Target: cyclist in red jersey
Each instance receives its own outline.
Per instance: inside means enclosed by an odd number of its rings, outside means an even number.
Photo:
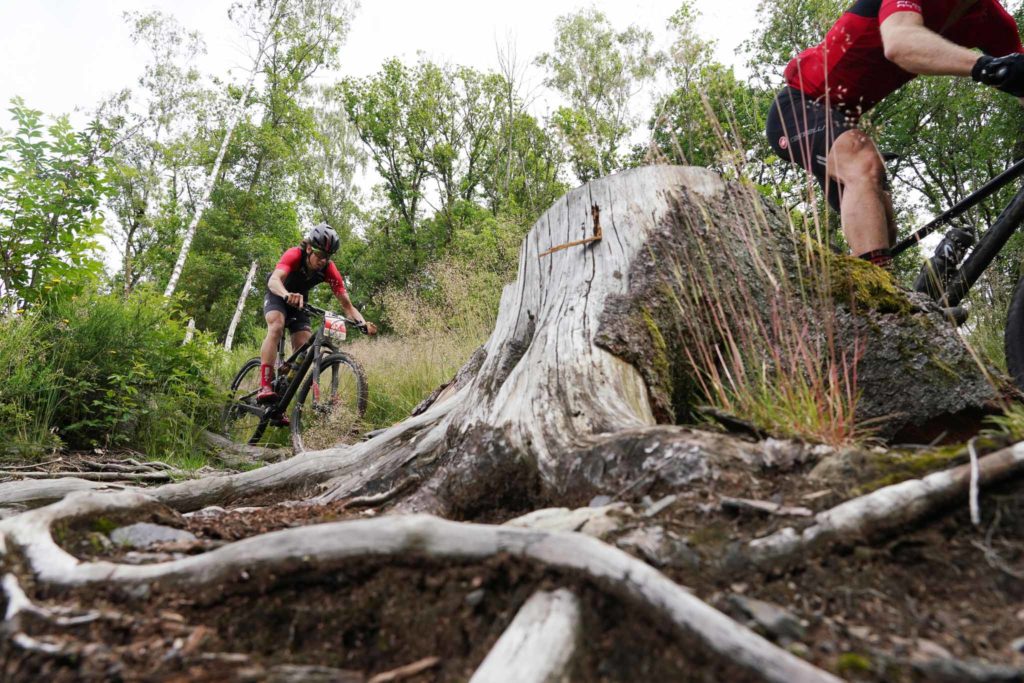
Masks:
[[[843,231],[853,254],[888,268],[896,233],[882,158],[873,140],[856,126],[861,115],[917,75],[947,75],[967,77],[1018,97],[1024,96],[1024,57],[1017,24],[997,0],[857,0],[828,32],[823,42],[802,52],[788,63],[784,73],[786,84],[769,110],[766,131],[771,146],[780,157],[795,163],[817,178],[831,206],[840,213]],[[971,48],[982,48],[981,56]]]
[[[275,354],[285,327],[289,329],[292,349],[296,349],[306,343],[312,334],[308,315],[302,310],[311,288],[322,282],[328,283],[347,317],[365,323],[368,334],[376,334],[377,328],[373,323],[367,322],[350,301],[341,274],[330,258],[339,249],[340,241],[334,229],[325,223],[313,227],[300,246],[289,249],[283,254],[267,282],[264,305],[264,310],[268,331],[261,348],[261,388],[256,400],[260,402],[269,402],[278,399],[273,387]]]

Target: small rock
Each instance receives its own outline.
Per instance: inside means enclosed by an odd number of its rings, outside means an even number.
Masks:
[[[677,567],[695,569],[701,566],[701,558],[688,544],[686,540],[659,526],[653,526],[634,529],[616,541],[617,547],[637,556],[658,567]]]
[[[227,511],[223,507],[217,506],[208,506],[196,511],[185,513],[182,516],[186,518],[199,517],[199,518],[208,517],[214,517],[222,515]]]
[[[1011,642],[1010,647],[1011,651],[1024,654],[1024,637],[1019,637]]]
[[[467,594],[464,601],[471,607],[475,607],[482,603],[485,596],[485,591],[482,589],[477,589]]]
[[[846,629],[850,635],[860,640],[868,640],[872,634],[872,632],[870,628],[863,626],[850,626]]]
[[[605,495],[597,495],[589,501],[588,507],[594,508],[598,508],[606,506],[612,503],[613,499],[609,496]]]
[[[770,635],[776,639],[795,640],[802,640],[806,634],[806,629],[798,618],[780,606],[764,601],[737,595],[731,595],[730,601],[759,625]]]
[[[913,661],[926,661],[940,659],[953,659],[953,656],[947,649],[935,642],[927,639],[918,638],[915,651],[911,658]]]
[[[871,463],[869,454],[853,448],[849,448],[824,457],[811,471],[806,477],[811,481],[829,483],[847,484],[852,481],[858,481],[869,468]]]
[[[793,641],[785,648],[791,653],[802,658],[807,658],[811,652],[809,648],[805,643]]]
[[[138,523],[115,529],[110,535],[110,539],[117,545],[130,548],[145,549],[155,544],[182,541],[197,541],[196,537],[188,531],[149,523]]]

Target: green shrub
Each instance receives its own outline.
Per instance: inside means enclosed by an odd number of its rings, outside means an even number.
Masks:
[[[56,436],[70,448],[109,447],[130,447],[154,457],[192,456],[199,433],[214,420],[222,400],[212,376],[219,352],[201,339],[183,346],[184,326],[171,317],[162,297],[152,292],[139,292],[126,299],[117,295],[87,295],[59,301],[21,317],[4,321],[0,350],[0,363],[11,380],[0,394],[0,436],[31,448],[54,445]]]

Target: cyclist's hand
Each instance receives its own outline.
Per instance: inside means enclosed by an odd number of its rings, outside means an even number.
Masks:
[[[291,306],[298,308],[302,308],[304,304],[304,299],[302,294],[291,292],[286,296],[286,302]]]
[[[997,58],[986,55],[981,56],[974,65],[971,75],[973,80],[996,88],[1009,94],[1019,97],[1024,96],[1024,54],[1016,53]]]
[[[368,321],[364,321],[364,329],[368,335],[375,335],[377,332],[377,326],[373,323]]]

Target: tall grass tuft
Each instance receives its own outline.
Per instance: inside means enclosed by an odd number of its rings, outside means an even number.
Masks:
[[[764,247],[769,228],[758,193],[750,191],[745,200],[738,195],[736,233],[725,237],[713,230],[694,236],[690,247],[672,264],[671,287],[676,313],[684,321],[687,338],[679,345],[702,400],[719,410],[753,423],[769,433],[836,445],[860,441],[870,433],[857,419],[857,368],[859,349],[844,353],[836,343],[832,267],[837,259],[828,253],[828,217],[813,209],[818,205],[812,187],[808,186],[807,213],[789,213],[788,237],[794,244],[796,258],[788,260]],[[703,97],[705,112],[717,138],[725,174],[746,181],[740,131],[733,121],[720,122],[707,97]],[[658,160],[664,163],[683,159],[682,150],[674,149]]]
[[[348,349],[366,369],[371,399],[365,420],[374,428],[389,425],[408,416],[411,410],[439,386],[451,378],[486,339],[495,323],[502,286],[510,275],[508,270],[485,268],[460,259],[451,258],[432,265],[417,284],[411,287],[386,291],[382,297],[392,335],[381,339],[358,339]]]

